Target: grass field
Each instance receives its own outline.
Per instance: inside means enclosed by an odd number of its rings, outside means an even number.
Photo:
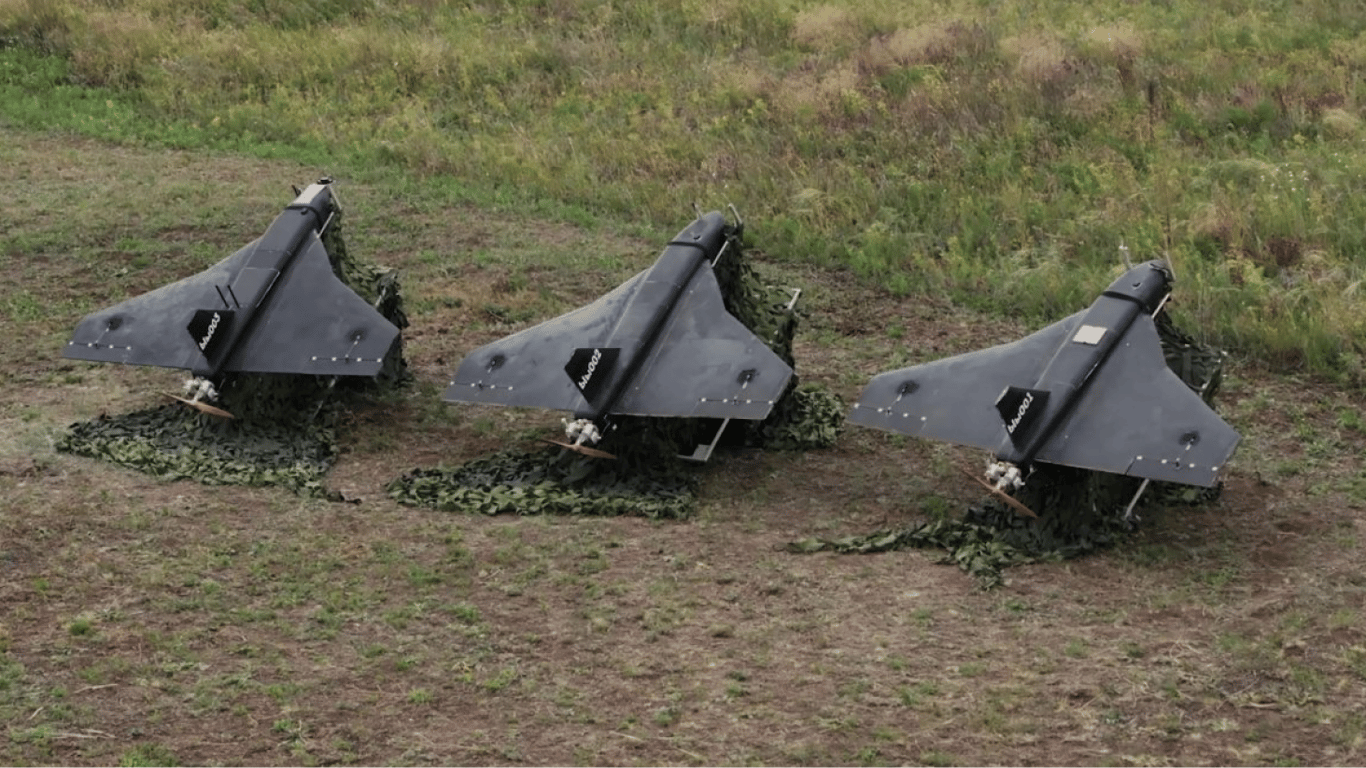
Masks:
[[[1366,734],[1366,589],[1360,300],[1366,11],[1356,3],[855,3],[331,3],[0,0],[0,441],[0,764],[1361,764]],[[913,524],[978,497],[956,469],[976,454],[853,427],[827,452],[726,454],[698,471],[700,511],[694,519],[482,518],[403,507],[384,497],[383,485],[407,469],[462,462],[557,427],[557,414],[443,405],[438,393],[468,349],[589,301],[645,265],[692,215],[691,204],[740,206],[764,277],[804,289],[797,372],[851,399],[876,371],[1014,338],[1080,306],[1115,275],[1121,239],[1137,260],[1168,250],[1178,264],[1177,319],[1231,350],[1219,409],[1244,435],[1221,500],[1204,508],[1147,508],[1143,528],[1121,547],[1083,560],[1018,567],[990,593],[930,552],[795,556],[785,542]],[[68,423],[152,405],[174,373],[63,361],[58,352],[82,314],[204,268],[259,234],[300,183],[335,175],[353,254],[402,269],[412,323],[404,342],[416,382],[400,399],[352,409],[330,485],[359,504],[302,498],[282,490],[172,483],[53,450]]]
[[[1077,304],[1114,267],[1121,242],[1141,258],[1166,252],[1179,266],[1189,301],[1184,313],[1213,341],[1285,368],[1332,374],[1360,384],[1366,321],[1357,309],[1366,226],[1363,106],[1366,94],[1366,9],[1357,1],[1166,3],[944,0],[889,4],[858,0],[827,4],[727,0],[491,2],[282,1],[0,0],[0,114],[16,125],[161,146],[226,148],[450,187],[472,202],[670,227],[695,201],[711,209],[733,201],[753,217],[764,245],[780,260],[846,269],[907,296],[948,295],[973,308],[1039,322]]]
[[[404,399],[352,412],[342,459],[327,481],[359,504],[303,499],[285,491],[168,482],[52,450],[66,423],[154,404],[175,373],[61,361],[57,352],[83,311],[203,267],[260,230],[290,195],[279,180],[312,178],[319,169],[225,153],[138,149],[4,130],[2,194],[11,212],[0,257],[4,320],[13,337],[0,358],[0,603],[0,761],[11,763],[502,764],[1353,764],[1361,761],[1366,660],[1360,544],[1366,485],[1356,459],[1365,446],[1358,393],[1240,362],[1230,365],[1223,412],[1245,435],[1221,502],[1202,508],[1145,509],[1145,529],[1121,548],[1087,560],[1013,568],[1006,586],[990,593],[931,553],[797,556],[780,551],[786,541],[911,524],[976,497],[953,465],[977,460],[970,453],[854,428],[828,452],[724,454],[701,471],[700,512],[694,520],[481,518],[399,506],[383,496],[382,485],[406,469],[480,457],[527,434],[554,432],[554,415],[447,406],[437,396],[463,350],[589,299],[653,258],[662,239],[466,205],[441,206],[341,175],[351,252],[404,269],[413,319],[406,346],[417,382]],[[760,260],[764,276],[806,287],[809,312],[796,346],[800,374],[852,398],[867,377],[890,364],[1012,338],[1023,328],[935,300],[906,302],[835,272]]]

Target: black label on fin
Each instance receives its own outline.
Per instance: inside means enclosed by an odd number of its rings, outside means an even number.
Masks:
[[[596,399],[602,388],[609,379],[620,353],[620,348],[580,348],[575,351],[564,369],[589,403],[596,404]]]
[[[1043,412],[1050,392],[1039,390],[1033,390],[1009,386],[1002,394],[995,403],[997,410],[1003,420],[1008,434],[1015,445],[1019,446],[1025,441],[1035,423]]]
[[[228,335],[227,331],[232,319],[234,312],[230,310],[197,310],[187,327],[195,344],[207,359],[213,359],[222,343]]]

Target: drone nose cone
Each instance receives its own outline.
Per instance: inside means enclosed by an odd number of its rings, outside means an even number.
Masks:
[[[1128,298],[1142,305],[1149,314],[1155,312],[1170,291],[1171,273],[1165,262],[1158,260],[1153,260],[1132,268],[1113,283],[1104,293],[1107,295]]]

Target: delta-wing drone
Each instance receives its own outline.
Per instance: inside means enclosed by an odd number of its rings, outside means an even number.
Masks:
[[[856,424],[991,450],[994,455],[986,476],[995,491],[1008,493],[1022,488],[1034,463],[1042,462],[1144,478],[1139,495],[1152,479],[1212,488],[1241,437],[1210,408],[1198,393],[1167,368],[1154,318],[1170,296],[1172,273],[1164,261],[1151,261],[1132,268],[1105,290],[1090,307],[1015,342],[881,374],[871,380],[848,418]],[[1131,516],[1137,493],[1124,515]]]
[[[226,373],[272,373],[375,377],[399,339],[399,330],[335,275],[321,237],[334,215],[330,178],[304,188],[272,223],[264,235],[207,270],[84,317],[63,351],[64,358],[186,369],[192,374],[182,401],[215,415],[231,415],[205,402],[214,399]]]
[[[615,415],[722,419],[717,438],[730,419],[762,419],[767,416],[792,377],[793,369],[747,327],[727,311],[713,267],[723,257],[731,240],[723,214],[713,211],[696,219],[670,242],[653,265],[589,305],[472,351],[460,364],[443,398],[448,401],[534,407],[573,412],[574,420],[566,420],[566,446],[590,455],[609,456],[589,445],[599,441]],[[690,458],[706,460],[716,440],[699,448]]]

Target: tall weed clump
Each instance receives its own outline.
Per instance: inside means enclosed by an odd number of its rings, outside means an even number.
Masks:
[[[593,3],[576,0],[382,3],[371,0],[231,3],[224,0],[0,0],[0,40],[65,59],[70,84],[107,88],[148,125],[144,139],[242,147],[317,146],[425,176],[454,177],[501,200],[551,200],[670,228],[697,203],[741,205],[768,254],[851,270],[899,295],[948,292],[960,301],[1045,322],[1075,308],[1116,273],[1121,242],[1137,260],[1168,253],[1199,298],[1177,309],[1194,313],[1209,342],[1319,370],[1346,370],[1363,353],[1356,291],[1366,221],[1361,162],[1366,102],[1366,7],[1355,0],[1309,0],[1295,4],[1073,2],[1046,0],[991,5],[969,0],[804,2],[717,0]],[[97,133],[97,121],[75,122],[77,129]]]

